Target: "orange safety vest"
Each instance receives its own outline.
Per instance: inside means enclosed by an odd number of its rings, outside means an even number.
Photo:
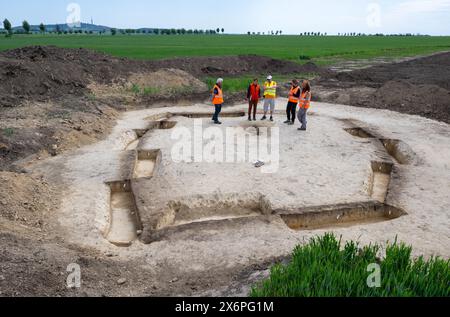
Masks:
[[[300,88],[300,87],[296,86],[298,87],[292,87],[289,94],[289,102],[296,103],[296,105],[299,101],[299,98],[295,96],[298,92]]]
[[[214,95],[212,101],[214,105],[219,105],[224,103],[223,92],[223,90],[217,85],[215,85],[212,92]],[[214,94],[215,89],[219,90],[218,91],[218,94]]]
[[[300,100],[299,107],[302,109],[309,109],[310,107],[310,105],[311,93],[309,98],[306,98],[307,94],[307,92],[305,92],[301,94],[301,98]]]

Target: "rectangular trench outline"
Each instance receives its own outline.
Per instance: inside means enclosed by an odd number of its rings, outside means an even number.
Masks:
[[[417,154],[410,148],[410,146],[401,140],[385,138],[374,134],[370,132],[365,128],[359,127],[352,127],[350,128],[344,128],[344,131],[355,137],[365,139],[369,139],[378,140],[382,145],[386,151],[389,156],[396,162],[401,165],[410,165],[415,163]]]
[[[110,187],[109,215],[109,221],[107,229],[104,235],[105,239],[109,241],[110,243],[119,247],[129,247],[142,233],[143,227],[139,212],[137,207],[136,200],[133,192],[132,187],[131,181],[113,181],[105,183]],[[128,215],[131,220],[134,232],[129,235],[133,237],[132,239],[128,238],[121,240],[122,239],[115,240],[111,238],[112,232],[114,225],[115,216],[113,208],[113,197],[118,194],[125,194],[131,203],[131,206],[127,212],[131,213]]]
[[[129,179],[118,181],[112,181],[104,183],[110,188],[109,207],[109,222],[104,235],[105,239],[109,241],[112,244],[119,247],[130,247],[136,239],[137,240],[143,231],[143,224],[140,215],[140,213],[133,188],[133,182],[140,179],[151,179],[158,171],[160,167],[162,159],[162,150],[136,150],[134,164]],[[114,198],[118,194],[126,194],[126,199],[131,200],[131,207],[126,210],[122,210],[120,217],[127,217],[122,212],[128,212],[131,220],[128,225],[133,227],[135,235],[129,234],[131,238],[120,240],[115,240],[110,238],[113,233],[112,231],[114,227],[117,216],[113,210]],[[151,176],[140,178],[135,177],[136,168],[139,160],[149,159],[155,160],[154,168]]]
[[[382,203],[385,203],[388,196],[392,178],[392,174],[394,170],[394,165],[392,162],[378,161],[371,161],[371,174],[369,182],[369,186],[368,191],[371,198]]]
[[[153,177],[157,172],[159,167],[160,167],[162,160],[162,151],[160,150],[137,150],[136,153],[136,159],[134,165],[134,167],[132,173],[132,180],[144,179],[148,179]],[[154,162],[153,171],[152,169],[151,175],[143,176],[139,175],[138,171],[139,165],[142,162],[147,160],[149,160]]]
[[[299,231],[303,230],[306,231],[321,230],[337,228],[344,228],[395,220],[408,214],[403,210],[383,203],[372,201],[359,203],[336,205],[309,207],[290,210],[278,210],[274,213],[280,216],[288,227],[293,230]]]

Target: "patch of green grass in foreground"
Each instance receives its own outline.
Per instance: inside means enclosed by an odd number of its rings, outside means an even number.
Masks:
[[[255,76],[239,76],[239,77],[224,78],[223,88],[225,93],[229,93],[246,92],[250,83],[251,84]],[[293,79],[297,79],[301,80],[306,79],[310,80],[316,76],[316,74],[293,74],[291,75],[273,75],[275,81],[280,85],[284,83],[289,82]],[[209,77],[204,80],[204,81],[211,90],[216,82],[217,78]],[[265,81],[267,75],[262,75],[260,76],[256,76],[259,80],[259,83],[262,87]]]
[[[343,249],[342,244],[333,234],[326,234],[325,236],[312,239],[308,245],[296,247],[291,262],[287,265],[276,265],[272,268],[270,278],[254,288],[251,293],[251,297],[446,297],[450,296],[450,261],[437,258],[432,258],[427,261],[422,257],[412,260],[412,248],[402,244],[394,243],[387,246],[385,258],[380,260],[377,256],[381,246],[375,245],[361,248],[354,242],[348,242]],[[369,288],[367,281],[373,271],[368,272],[369,265],[375,263],[381,266],[381,287]]]

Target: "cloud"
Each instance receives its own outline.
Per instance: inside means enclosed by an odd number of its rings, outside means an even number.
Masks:
[[[394,7],[393,13],[405,15],[409,14],[424,13],[429,13],[446,11],[450,11],[450,0],[415,0],[411,1],[406,1],[401,3]]]

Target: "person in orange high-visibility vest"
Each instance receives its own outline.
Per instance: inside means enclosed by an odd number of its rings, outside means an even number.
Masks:
[[[307,113],[310,107],[311,99],[312,96],[311,91],[311,87],[309,81],[305,80],[302,85],[302,91],[299,103],[299,107],[298,118],[301,124],[301,127],[297,130],[302,131],[306,131],[307,127]]]
[[[293,125],[295,124],[296,113],[296,109],[298,105],[300,99],[301,93],[301,89],[299,86],[299,81],[295,78],[292,82],[292,86],[290,91],[289,94],[288,103],[286,112],[287,114],[287,121],[283,122],[286,124]]]
[[[215,125],[216,124],[222,124],[219,120],[219,116],[221,112],[223,103],[224,103],[223,91],[222,86],[223,88],[223,79],[219,78],[216,83],[212,91],[212,102],[215,107],[215,112],[212,119]]]

